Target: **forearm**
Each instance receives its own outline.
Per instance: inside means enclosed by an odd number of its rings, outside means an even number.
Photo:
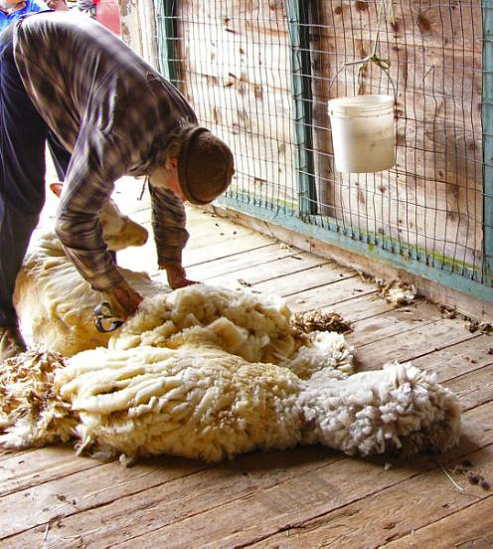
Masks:
[[[78,222],[77,218],[68,217],[61,215],[56,224],[56,233],[62,244],[66,255],[73,263],[83,278],[88,281],[93,289],[100,291],[108,290],[123,282],[123,277],[116,266],[103,241],[99,236],[100,230],[91,226],[92,222],[88,223]]]
[[[186,223],[186,216],[185,209],[181,201],[174,196],[172,192],[159,188],[155,188],[151,185],[149,185],[152,201],[152,224],[159,266],[163,269],[165,265],[172,265],[181,266],[182,262],[182,252],[188,240],[189,235],[185,227]]]

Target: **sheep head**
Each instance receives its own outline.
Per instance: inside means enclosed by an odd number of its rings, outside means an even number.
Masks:
[[[110,199],[105,207],[100,214],[99,217],[102,228],[103,238],[109,250],[118,251],[133,246],[141,246],[146,243],[148,236],[148,231],[141,225],[133,221],[127,216],[122,213],[114,201]],[[63,187],[63,183],[51,183],[50,188],[55,195],[60,197],[62,192]]]

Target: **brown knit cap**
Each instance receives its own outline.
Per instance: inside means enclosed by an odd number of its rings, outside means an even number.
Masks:
[[[212,134],[207,128],[199,127],[194,127],[189,130],[188,134],[184,139],[178,160],[178,175],[180,187],[187,200],[193,204],[198,205],[208,204],[225,192],[231,182],[234,171],[234,161],[232,152],[224,142]]]

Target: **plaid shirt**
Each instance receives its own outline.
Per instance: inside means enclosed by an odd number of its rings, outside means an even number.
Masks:
[[[43,118],[67,149],[73,154],[66,176],[64,190],[57,214],[56,231],[67,253],[85,279],[97,290],[107,290],[123,280],[106,249],[98,216],[112,194],[115,181],[123,175],[144,175],[150,172],[158,140],[162,147],[168,136],[185,122],[197,123],[196,115],[181,93],[112,33],[94,21],[65,12],[50,12],[32,15],[18,22],[14,32],[14,53],[19,72],[28,94]],[[151,188],[153,226],[159,265],[173,264],[181,266],[181,254],[188,238],[184,206],[170,190]]]

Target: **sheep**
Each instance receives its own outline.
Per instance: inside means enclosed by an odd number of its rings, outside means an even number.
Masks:
[[[325,332],[300,334],[284,301],[274,296],[210,287],[201,284],[146,298],[135,315],[110,336],[107,347],[84,351],[64,360],[56,356],[30,356],[28,360],[54,363],[51,376],[42,388],[53,396],[50,403],[30,415],[30,425],[26,427],[25,414],[16,413],[20,405],[14,394],[19,388],[7,371],[15,371],[24,360],[22,356],[6,361],[0,379],[4,422],[0,444],[16,447],[57,439],[65,440],[69,430],[78,441],[78,452],[85,450],[100,458],[119,454],[132,458],[166,453],[214,462],[256,449],[286,449],[298,444],[322,444],[349,454],[366,456],[390,452],[442,451],[456,444],[460,435],[460,413],[456,397],[447,389],[438,384],[433,374],[421,371],[409,364],[390,364],[380,371],[352,373],[353,350],[339,333]]]
[[[460,413],[456,397],[436,382],[435,375],[421,371],[410,364],[389,364],[379,371],[354,373],[352,363],[354,349],[346,343],[343,335],[333,332],[300,333],[300,323],[281,298],[246,290],[229,290],[199,284],[171,292],[144,274],[122,269],[129,282],[145,297],[136,315],[111,334],[100,334],[93,326],[93,309],[102,299],[80,276],[66,256],[53,231],[42,237],[26,259],[17,281],[14,299],[23,331],[30,332],[37,347],[3,363],[0,382],[0,445],[17,448],[77,439],[77,450],[103,459],[120,454],[131,459],[163,453],[214,462],[256,449],[286,449],[298,444],[322,444],[352,455],[366,456],[391,452],[413,453],[421,450],[444,451],[457,443],[460,435]],[[145,243],[147,231],[125,218],[111,202],[101,217],[106,242],[112,250]]]
[[[88,282],[83,279],[66,255],[58,238],[53,230],[42,234],[32,246],[17,277],[13,299],[22,333],[30,346],[36,345],[39,349],[59,352],[67,358],[81,351],[107,345],[109,334],[98,332],[94,324],[94,308],[104,300],[102,294],[93,290]],[[148,233],[145,228],[121,213],[115,203],[111,199],[100,216],[104,239],[109,249],[115,252],[131,246],[141,246],[147,241]],[[165,287],[151,280],[147,274],[120,268],[123,275],[138,292],[148,295],[156,291],[165,291]],[[59,195],[61,191],[61,184],[51,184],[52,191]]]

